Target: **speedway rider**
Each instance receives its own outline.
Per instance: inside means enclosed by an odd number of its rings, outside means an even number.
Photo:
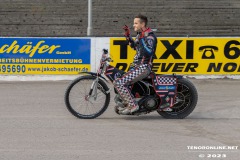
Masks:
[[[139,107],[137,103],[134,99],[134,97],[131,93],[128,88],[128,86],[147,77],[150,73],[152,68],[152,65],[153,57],[155,54],[157,43],[157,39],[152,30],[148,27],[147,26],[148,21],[146,16],[139,14],[134,18],[134,22],[133,27],[134,29],[137,33],[136,39],[134,41],[130,34],[130,30],[126,25],[122,28],[125,30],[125,36],[128,41],[130,46],[135,50],[136,50],[136,55],[134,56],[134,60],[132,64],[131,69],[127,72],[121,77],[117,79],[113,82],[114,86],[123,100],[124,103],[126,107],[119,111],[122,114],[126,114],[124,115],[130,114],[137,111]]]

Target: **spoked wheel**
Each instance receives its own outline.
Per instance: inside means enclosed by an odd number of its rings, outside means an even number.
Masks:
[[[110,98],[110,93],[106,92],[109,90],[106,84],[100,79],[99,78],[98,84],[96,84],[97,88],[96,97],[92,96],[89,96],[90,89],[96,78],[96,77],[92,76],[88,75],[90,76],[83,76],[76,79],[69,85],[66,91],[65,96],[65,103],[67,107],[68,110],[75,116],[79,118],[86,119],[92,119],[97,117],[101,115],[107,108],[109,104]],[[94,95],[94,93],[91,94]]]
[[[196,89],[194,85],[188,80],[183,78],[178,80],[177,91],[175,103],[173,107],[172,106],[172,111],[158,111],[159,114],[165,118],[174,119],[182,119],[188,116],[194,109],[197,103],[198,99],[198,94]]]

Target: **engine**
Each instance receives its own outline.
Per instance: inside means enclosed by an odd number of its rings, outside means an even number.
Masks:
[[[157,109],[160,103],[160,99],[159,98],[155,93],[154,89],[151,84],[150,84],[147,82],[140,81],[136,83],[135,83],[131,91],[134,96],[135,96],[136,100],[139,99],[138,103],[140,107],[139,113],[140,112],[147,112],[152,111]]]
[[[156,94],[152,85],[147,82],[140,81],[135,83],[134,84],[130,89],[132,94],[135,98],[135,99],[138,103],[140,108],[139,111],[135,112],[137,113],[135,114],[148,113],[155,110],[159,107],[160,101],[159,97]],[[115,103],[120,107],[124,107],[123,103],[122,105],[122,100],[120,96],[118,95],[116,89],[115,91],[116,95],[114,99]],[[117,112],[118,114],[118,111]]]
[[[141,109],[146,109],[150,111],[155,110],[158,108],[159,102],[160,101],[158,97],[156,96],[148,95],[150,96],[146,96],[141,99],[138,103]]]

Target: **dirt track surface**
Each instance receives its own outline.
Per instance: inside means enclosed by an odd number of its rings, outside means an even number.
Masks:
[[[170,120],[164,119],[156,113],[140,116],[122,116],[116,115],[113,109],[113,92],[110,105],[106,112],[97,119],[89,120],[78,119],[71,115],[66,108],[64,102],[64,93],[70,81],[24,82],[0,82],[0,158],[2,160],[77,160],[75,159],[84,160],[117,160],[129,159],[144,160],[148,159],[155,160],[181,160],[215,159],[240,160],[240,80],[219,79],[217,80],[198,80],[190,79],[195,84],[199,94],[199,100],[196,108],[190,116],[182,120]],[[235,148],[226,150],[216,149],[189,149],[190,146],[204,147],[215,146],[235,146]],[[223,158],[214,158],[215,156]]]

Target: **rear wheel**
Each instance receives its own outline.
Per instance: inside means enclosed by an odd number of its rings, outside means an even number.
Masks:
[[[92,119],[97,117],[101,115],[107,108],[109,104],[110,98],[110,93],[107,93],[108,89],[107,85],[100,79],[99,80],[97,86],[97,96],[95,99],[93,96],[89,96],[89,92],[92,85],[96,79],[96,77],[92,76],[88,75],[90,76],[83,76],[76,79],[69,85],[65,93],[65,102],[66,106],[70,113],[79,118],[86,119]]]
[[[172,119],[182,119],[188,116],[194,110],[198,100],[198,94],[196,89],[194,85],[188,80],[183,78],[178,80],[177,91],[175,103],[173,107],[172,106],[172,111],[157,111],[159,114],[165,118]]]

